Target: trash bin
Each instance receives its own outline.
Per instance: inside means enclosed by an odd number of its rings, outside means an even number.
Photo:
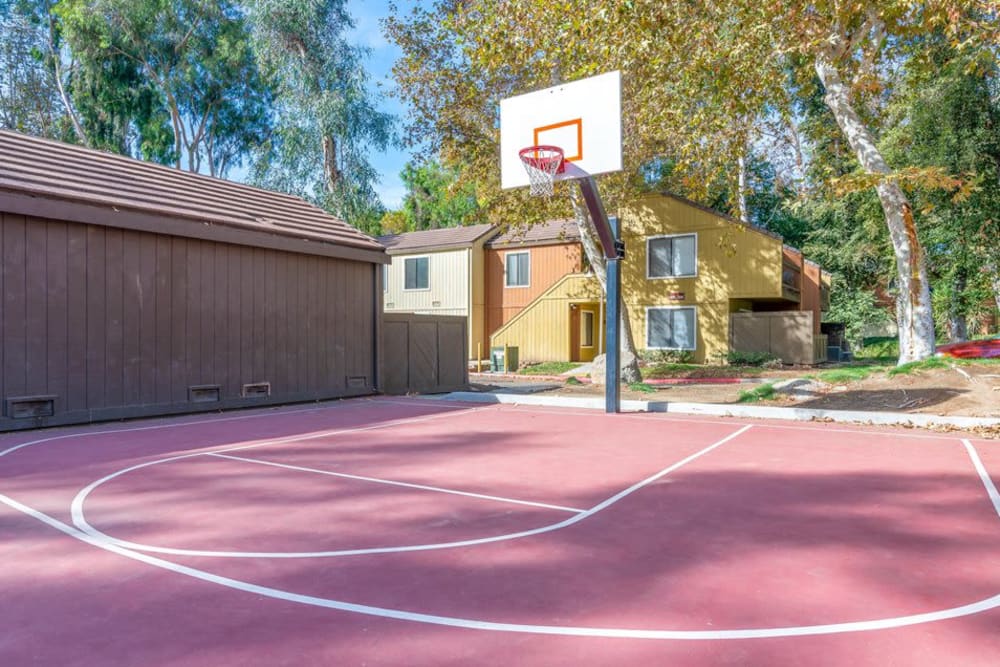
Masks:
[[[504,347],[493,347],[490,351],[490,372],[504,372]]]
[[[518,367],[519,357],[518,353],[519,351],[518,347],[492,347],[490,351],[490,370],[493,372],[515,372]]]

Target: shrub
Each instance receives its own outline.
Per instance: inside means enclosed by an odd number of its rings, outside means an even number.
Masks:
[[[730,365],[764,367],[775,367],[781,365],[781,361],[769,353],[759,352],[741,352],[731,351],[726,356],[726,360]]]
[[[685,350],[644,350],[638,353],[640,358],[643,362],[653,364],[691,364],[693,361],[693,352]]]

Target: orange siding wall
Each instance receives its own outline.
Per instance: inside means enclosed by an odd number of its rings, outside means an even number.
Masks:
[[[813,321],[814,333],[820,333],[821,315],[821,267],[807,262],[803,262],[802,283],[801,293],[800,310],[813,312]]]
[[[512,247],[496,249],[487,248],[485,253],[486,273],[487,338],[566,274],[579,273],[582,269],[582,249],[580,243],[561,244],[538,246]],[[531,252],[529,287],[505,288],[505,255],[510,252],[525,252]]]
[[[788,246],[783,246],[783,254],[784,258],[797,267],[801,269],[803,262],[802,253]]]

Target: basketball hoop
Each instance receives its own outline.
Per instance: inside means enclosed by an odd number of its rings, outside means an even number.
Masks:
[[[536,145],[519,150],[520,158],[528,175],[530,183],[530,195],[535,196],[551,196],[554,191],[554,174],[564,172],[564,153],[561,148],[549,145]]]

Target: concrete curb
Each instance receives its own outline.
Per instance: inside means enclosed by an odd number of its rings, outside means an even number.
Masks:
[[[773,381],[763,377],[751,378],[722,377],[720,378],[652,378],[643,380],[644,383],[653,386],[707,385],[750,384],[758,384]],[[469,372],[470,380],[483,381],[532,381],[564,383],[570,376],[574,377],[583,384],[592,384],[590,377],[586,375],[532,375],[505,373],[483,373]]]
[[[961,428],[1000,426],[1000,418],[946,416],[916,413],[845,411],[742,405],[690,403],[677,402],[621,400],[622,411],[633,412],[650,412],[769,419],[796,421],[823,421],[923,427],[932,426],[949,426]],[[542,396],[465,392],[455,392],[436,397],[445,400],[493,404],[510,404],[593,409],[604,410],[605,400],[599,397]]]

